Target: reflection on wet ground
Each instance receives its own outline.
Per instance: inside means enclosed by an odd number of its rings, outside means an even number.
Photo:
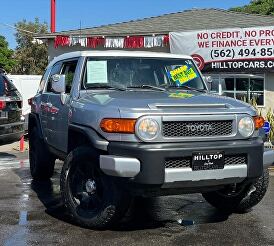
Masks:
[[[66,212],[61,200],[59,182],[61,163],[57,164],[56,172],[52,180],[44,182],[32,181],[29,173],[28,160],[23,158],[19,159],[13,156],[0,155],[0,245],[66,245],[155,245],[274,245],[274,211],[273,207],[274,177],[271,177],[270,189],[264,201],[248,214],[235,214],[228,216],[220,213],[205,202],[200,194],[173,196],[153,198],[141,198],[135,199],[125,218],[116,226],[110,230],[102,231],[96,231],[84,228],[74,224]]]

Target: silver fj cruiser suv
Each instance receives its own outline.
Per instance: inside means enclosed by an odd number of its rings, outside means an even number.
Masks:
[[[274,160],[273,151],[264,152],[263,141],[258,132],[263,124],[263,120],[250,105],[234,99],[210,94],[202,77],[191,57],[160,53],[117,51],[89,51],[68,53],[55,58],[48,66],[42,79],[38,93],[31,101],[32,111],[29,118],[30,152],[30,167],[32,178],[40,180],[52,178],[56,158],[64,160],[60,182],[61,192],[64,203],[75,221],[84,226],[95,228],[104,228],[121,219],[128,209],[131,198],[135,196],[156,196],[189,193],[202,193],[205,199],[216,208],[227,213],[238,211],[245,212],[262,200],[266,192],[268,184],[268,167]]]

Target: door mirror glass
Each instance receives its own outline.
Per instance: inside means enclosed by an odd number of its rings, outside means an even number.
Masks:
[[[56,93],[64,93],[65,91],[65,75],[55,74],[51,76],[52,85],[50,86],[52,86],[52,90]]]

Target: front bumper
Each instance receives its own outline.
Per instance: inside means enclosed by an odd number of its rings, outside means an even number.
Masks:
[[[201,182],[208,181],[207,183],[211,185],[217,185],[227,183],[237,183],[247,179],[255,179],[262,175],[264,161],[263,154],[264,151],[262,139],[258,139],[229,141],[202,142],[182,143],[158,143],[152,144],[112,142],[108,144],[108,155],[102,155],[100,158],[100,165],[102,170],[109,175],[123,177],[128,177],[132,183],[151,185],[161,185],[170,183],[181,182],[186,184],[190,182]],[[238,154],[245,154],[247,157],[247,164],[241,164],[225,166],[225,169],[214,170],[192,171],[191,167],[183,168],[165,168],[165,162],[167,158],[172,158],[191,157],[193,152],[202,151],[215,151],[218,150],[224,151],[225,155]],[[124,156],[128,161],[121,163]],[[269,162],[271,158],[264,158]]]

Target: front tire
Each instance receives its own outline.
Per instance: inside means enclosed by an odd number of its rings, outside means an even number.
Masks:
[[[129,203],[129,199],[127,195],[119,186],[112,177],[106,175],[99,169],[99,155],[95,150],[87,146],[81,146],[70,152],[65,161],[61,174],[60,187],[63,201],[74,221],[79,225],[90,228],[103,229],[112,225],[121,219],[127,211]]]
[[[234,194],[230,191],[229,193],[227,188],[223,190],[205,193],[202,194],[206,201],[219,210],[226,213],[234,213],[232,212],[244,213],[249,211],[263,199],[267,190],[269,182],[269,171],[266,169],[261,177],[255,181],[252,185],[245,187],[238,192],[234,192]]]
[[[45,180],[50,179],[53,175],[55,162],[55,158],[49,151],[46,144],[45,143],[39,136],[37,127],[34,127],[29,134],[29,154],[30,168],[31,176],[36,180]]]

